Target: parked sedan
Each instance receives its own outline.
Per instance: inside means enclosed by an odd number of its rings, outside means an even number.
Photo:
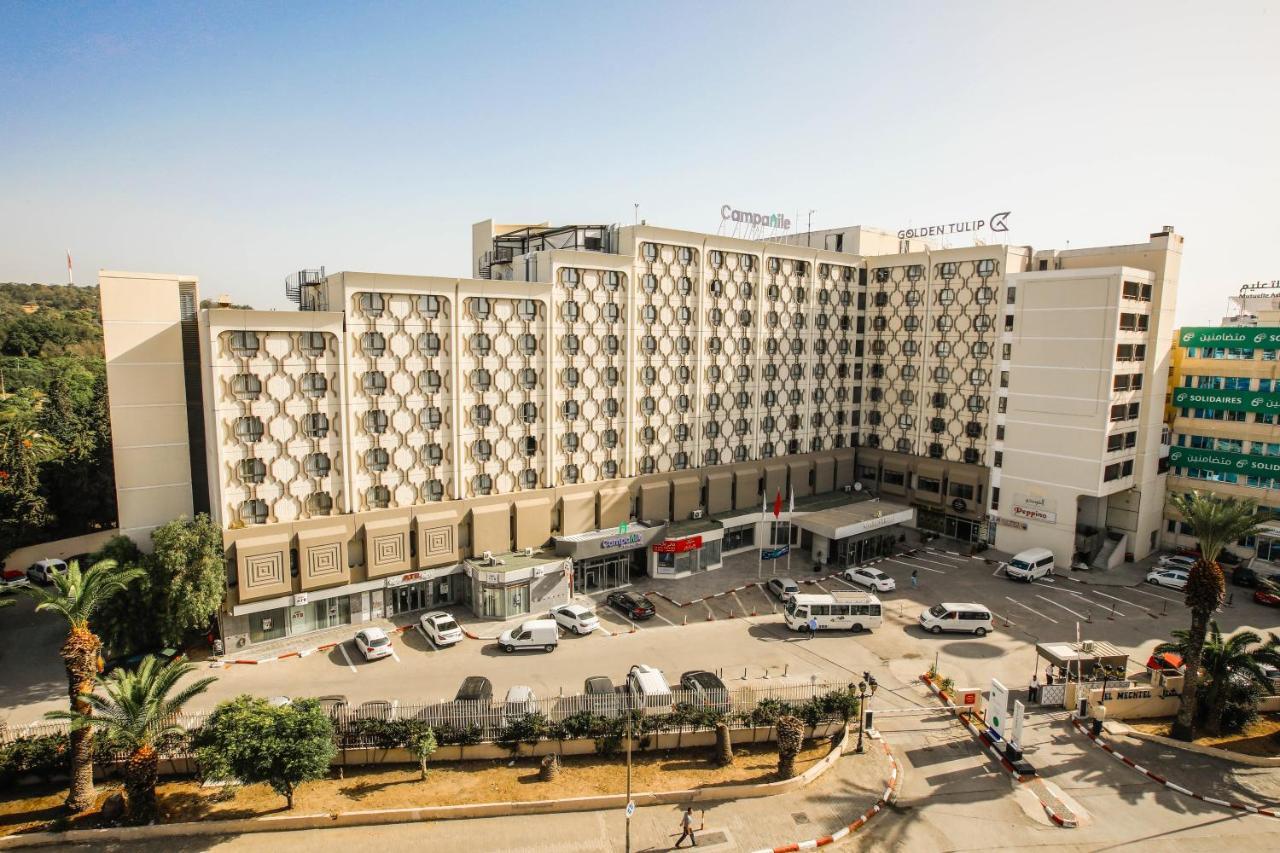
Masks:
[[[464,636],[462,631],[452,616],[442,611],[433,611],[423,614],[420,618],[420,627],[427,638],[436,646],[449,646],[460,642]]]
[[[591,633],[599,627],[599,619],[592,610],[580,604],[570,603],[555,608],[551,611],[551,615],[558,625],[578,635],[586,635]]]
[[[1253,598],[1255,602],[1265,605],[1275,607],[1280,607],[1280,594],[1260,588],[1255,591]]]
[[[896,583],[894,579],[885,573],[877,569],[869,567],[855,567],[846,570],[842,575],[846,580],[881,592],[892,591],[896,589]]]
[[[367,661],[383,658],[393,654],[392,642],[388,635],[381,628],[371,627],[359,631],[355,636],[355,645]]]
[[[643,620],[651,618],[656,614],[656,608],[648,598],[641,594],[635,592],[617,591],[609,594],[606,600],[607,604],[633,620]]]
[[[17,590],[17,589],[30,586],[30,581],[23,570],[10,569],[6,569],[0,577],[0,593]]]
[[[1158,559],[1158,563],[1161,568],[1189,571],[1196,564],[1196,558],[1191,556],[1183,555],[1163,555]]]
[[[797,582],[790,578],[780,578],[774,577],[766,585],[767,590],[777,598],[784,603],[788,601],[799,592],[800,588]]]
[[[1188,581],[1188,573],[1182,570],[1174,569],[1155,569],[1146,574],[1146,580],[1149,584],[1166,587],[1177,590],[1184,590]]]

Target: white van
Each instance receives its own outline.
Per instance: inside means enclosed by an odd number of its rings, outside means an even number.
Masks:
[[[662,671],[647,665],[633,665],[627,676],[626,686],[631,707],[647,715],[664,714],[670,712],[673,706],[673,695]]]
[[[524,621],[518,628],[506,631],[498,638],[498,645],[504,652],[511,653],[521,649],[535,648],[550,652],[555,650],[558,644],[559,636],[557,623],[550,619]]]
[[[65,573],[67,569],[67,563],[60,559],[45,558],[38,561],[28,568],[27,575],[30,580],[45,585],[51,584],[55,575]]]
[[[1013,579],[1025,580],[1027,583],[1054,573],[1054,557],[1052,552],[1045,548],[1031,548],[1018,553],[1007,563],[1001,564],[1006,576]]]
[[[994,630],[992,615],[987,607],[975,603],[941,603],[921,613],[919,619],[921,626],[931,633],[938,634],[947,631],[972,633],[981,637]]]

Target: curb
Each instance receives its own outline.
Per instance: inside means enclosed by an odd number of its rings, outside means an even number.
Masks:
[[[342,644],[344,640],[331,642],[305,649],[287,651],[271,657],[254,659],[212,658],[208,662],[210,666],[220,666],[224,668],[233,665],[264,665],[291,658],[304,658],[316,653],[328,651]],[[399,635],[415,628],[417,623],[412,623],[403,626],[394,627],[387,633]],[[463,633],[472,639],[479,639],[472,635],[464,628]]]
[[[1013,764],[995,748],[995,743],[989,735],[975,726],[971,720],[969,713],[960,711],[940,689],[935,686],[926,674],[921,676],[921,680],[928,685],[931,690],[956,716],[965,727],[983,746],[1013,780],[1020,784],[1041,781],[1035,776],[1024,776],[1018,773]],[[1078,823],[1074,814],[1069,811],[1062,815],[1054,808],[1036,791],[1037,798],[1046,814],[1054,824],[1063,828],[1076,828]]]
[[[880,744],[891,765],[890,776],[883,793],[873,806],[851,823],[833,833],[813,839],[758,850],[754,853],[786,853],[825,846],[840,841],[861,828],[895,799],[901,773],[899,765],[887,744],[881,739]]]
[[[1073,718],[1070,723],[1097,747],[1105,751],[1114,758],[1147,777],[1174,791],[1201,801],[1243,812],[1269,817],[1275,819],[1280,819],[1280,813],[1270,808],[1253,806],[1247,804],[1232,802],[1200,794],[1182,787],[1151,771],[1122,755],[1100,737],[1092,735],[1079,721]]]

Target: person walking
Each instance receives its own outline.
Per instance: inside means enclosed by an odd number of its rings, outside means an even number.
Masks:
[[[910,578],[911,585],[913,589],[917,588],[918,584],[918,570],[913,568]]]
[[[683,842],[687,837],[691,842],[691,846],[697,846],[693,828],[692,827],[692,807],[687,807],[680,821],[681,833],[680,838],[673,847],[680,848]]]
[[[1039,682],[1035,673],[1033,673],[1028,687],[1028,703],[1038,703]]]
[[[808,639],[812,640],[816,636],[816,632],[818,627],[818,623],[815,616],[811,616],[808,622]]]

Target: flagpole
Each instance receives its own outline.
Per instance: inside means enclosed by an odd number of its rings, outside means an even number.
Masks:
[[[789,492],[789,502],[788,517],[786,531],[786,544],[787,548],[786,559],[786,574],[790,576],[791,538],[791,517],[794,511],[794,494],[793,490]]]
[[[72,258],[68,248],[67,253],[68,283],[68,284],[74,286],[74,280]]]
[[[763,543],[758,542],[758,580],[762,579]],[[762,497],[762,523],[765,519],[767,502],[767,495]]]

